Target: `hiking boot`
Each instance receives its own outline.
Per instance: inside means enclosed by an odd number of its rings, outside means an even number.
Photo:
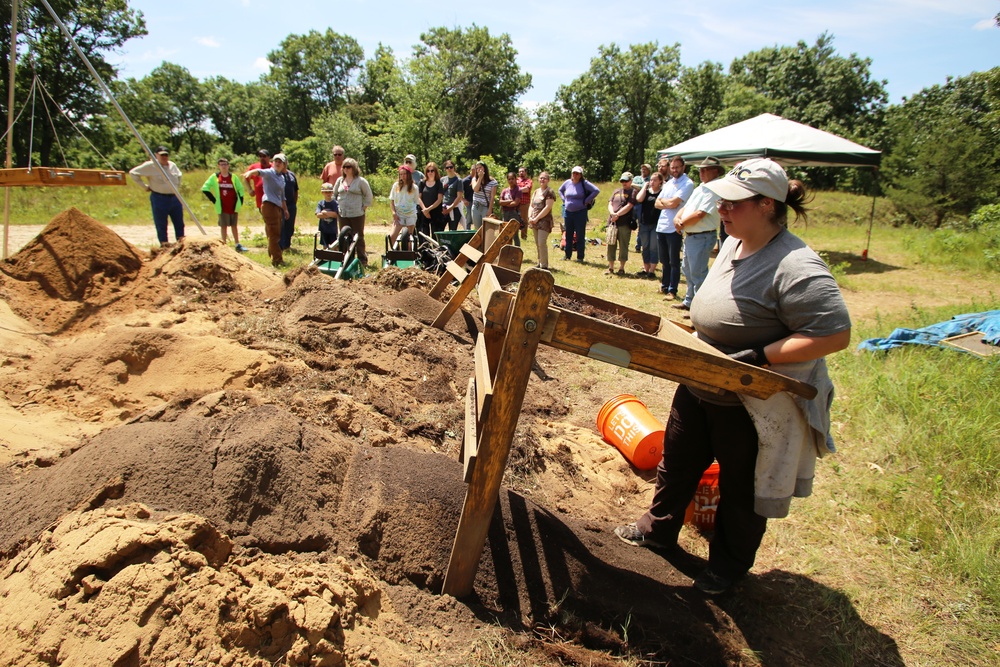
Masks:
[[[657,549],[667,549],[669,546],[648,538],[640,531],[635,523],[631,523],[626,525],[615,527],[614,534],[624,542],[633,546]]]
[[[730,579],[717,574],[707,567],[693,582],[694,587],[708,595],[720,595],[725,593],[730,590],[735,583],[735,579]]]

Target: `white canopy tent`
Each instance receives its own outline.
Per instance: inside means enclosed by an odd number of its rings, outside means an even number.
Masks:
[[[830,166],[879,168],[882,153],[838,136],[773,114],[765,113],[753,118],[704,134],[658,152],[658,158],[679,155],[689,162],[712,156],[725,163],[736,163],[753,157],[767,157],[785,166]],[[862,253],[862,259],[867,260],[875,207],[874,194],[866,247]]]
[[[712,156],[726,163],[734,163],[753,157],[768,157],[783,165],[820,166],[876,167],[880,164],[881,153],[838,136],[773,114],[767,113],[693,138],[658,152],[658,157],[680,155],[688,162]]]

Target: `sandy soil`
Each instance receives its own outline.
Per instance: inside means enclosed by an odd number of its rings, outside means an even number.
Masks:
[[[149,253],[74,208],[58,216],[0,267],[0,427],[0,665],[494,665],[482,642],[495,631],[537,665],[669,664],[692,665],[744,664],[749,651],[766,649],[771,665],[798,665],[814,654],[809,620],[781,634],[754,622],[753,604],[768,604],[776,589],[806,591],[810,583],[767,574],[751,587],[747,603],[716,604],[692,591],[689,578],[704,565],[705,542],[693,528],[682,533],[682,551],[668,557],[622,545],[610,530],[645,509],[653,477],[632,467],[596,433],[593,421],[601,404],[626,384],[665,416],[673,385],[629,373],[597,374],[591,360],[541,347],[528,388],[498,508],[470,599],[439,595],[465,492],[457,450],[464,425],[462,398],[473,367],[473,339],[482,325],[468,312],[457,313],[444,331],[427,326],[441,307],[425,293],[433,281],[421,271],[388,269],[357,283],[338,282],[307,268],[282,276],[245,259],[212,237],[191,236],[178,246]],[[73,240],[88,237],[86,252]]]

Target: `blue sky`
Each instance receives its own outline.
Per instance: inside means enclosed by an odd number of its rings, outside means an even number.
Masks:
[[[355,2],[303,0],[215,0],[196,2],[189,0],[132,0],[130,4],[144,13],[149,35],[128,43],[124,53],[113,58],[124,76],[141,77],[166,60],[183,66],[200,79],[218,75],[245,82],[257,79],[267,68],[266,56],[287,34],[330,29],[354,37],[370,57],[379,42],[392,47],[397,57],[409,57],[423,30],[437,26],[486,25],[493,34],[508,33],[518,53],[518,65],[533,76],[533,86],[520,100],[527,107],[553,100],[557,88],[585,71],[600,45],[615,42],[621,46],[652,41],[667,44],[680,43],[682,64],[690,67],[709,59],[727,66],[734,58],[767,46],[795,44],[800,39],[812,44],[823,30],[834,34],[837,53],[871,58],[873,77],[886,80],[892,104],[928,86],[945,82],[947,76],[961,76],[1000,65],[1000,28],[993,26],[993,18],[1000,10],[1000,0],[770,0],[755,3],[712,0],[661,3],[576,1],[571,4],[552,2],[536,7],[529,3],[514,3],[521,15],[495,4],[444,2]],[[635,10],[652,5],[665,8],[654,14]]]

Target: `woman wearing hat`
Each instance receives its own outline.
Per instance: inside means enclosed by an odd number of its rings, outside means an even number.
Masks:
[[[608,247],[607,253],[608,261],[608,274],[614,274],[614,261],[617,254],[619,265],[618,275],[624,276],[626,263],[628,258],[632,229],[632,211],[634,203],[634,191],[632,187],[633,175],[629,172],[624,172],[620,178],[621,187],[614,191],[608,203],[609,217],[607,223],[607,233],[606,240]]]
[[[564,204],[565,259],[570,260],[575,247],[578,262],[584,263],[586,241],[585,236],[588,217],[587,212],[593,205],[599,192],[598,188],[583,177],[583,168],[579,166],[574,166],[571,172],[571,177],[560,186],[559,192]]]
[[[733,240],[726,243],[692,304],[691,318],[698,337],[738,361],[767,368],[812,384],[819,392],[811,401],[781,391],[767,400],[729,393],[720,395],[681,384],[674,395],[651,508],[633,524],[616,527],[615,534],[630,545],[674,549],[686,510],[702,475],[714,459],[720,467],[716,529],[710,543],[708,567],[693,581],[695,586],[708,595],[725,593],[752,568],[768,519],[786,517],[792,496],[810,495],[815,458],[832,450],[829,408],[834,392],[823,357],[848,347],[852,325],[840,291],[826,264],[786,227],[789,208],[798,216],[805,215],[806,187],[798,180],[789,181],[781,165],[762,157],[738,164],[726,177],[705,184],[717,197],[722,222]]]
[[[272,160],[272,166],[267,168],[251,168],[243,174],[243,178],[249,182],[253,177],[259,179],[262,195],[260,211],[265,223],[265,231],[268,242],[268,253],[274,267],[280,267],[283,263],[283,254],[280,244],[281,229],[283,220],[289,216],[286,198],[286,193],[284,173],[287,169],[287,159],[283,153],[277,153]]]

